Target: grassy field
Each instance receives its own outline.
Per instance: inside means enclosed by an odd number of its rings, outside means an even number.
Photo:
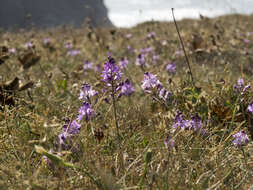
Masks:
[[[0,189],[103,189],[107,190],[132,189],[253,189],[253,120],[252,89],[250,85],[253,78],[253,16],[230,15],[211,19],[203,17],[199,20],[181,20],[178,24],[190,62],[192,74],[190,74],[174,23],[148,22],[129,29],[91,28],[76,29],[65,27],[42,31],[38,30],[12,32],[0,31],[0,106]]]

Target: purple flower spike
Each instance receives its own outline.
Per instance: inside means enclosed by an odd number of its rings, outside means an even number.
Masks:
[[[178,111],[176,116],[175,119],[174,123],[172,127],[175,129],[177,129],[179,127],[183,130],[191,128],[191,122],[189,120],[185,120],[184,118],[184,114],[183,116],[182,112]]]
[[[89,120],[90,119],[94,117],[95,116],[95,112],[94,111],[91,107],[91,104],[87,103],[89,102],[84,102],[80,109],[79,110],[78,119],[79,123],[85,115],[85,121],[88,122]]]
[[[169,64],[168,64],[165,69],[170,73],[174,74],[176,71],[176,66],[173,62]]]
[[[192,117],[191,124],[194,131],[198,131],[201,127],[202,129],[202,123],[201,118],[197,115],[196,115]]]
[[[252,115],[253,113],[253,101],[248,105],[247,110],[247,111],[251,113]]]
[[[191,120],[185,120],[183,115],[182,112],[178,111],[176,116],[175,119],[174,123],[172,127],[176,130],[179,126],[181,129],[182,130],[192,130],[197,133],[203,136],[209,135],[208,134],[208,133],[203,127],[203,125],[201,119],[198,115],[193,116]]]
[[[79,134],[81,129],[81,124],[80,124],[75,120],[70,123],[70,121],[66,121],[65,125],[63,127],[63,131],[67,133],[68,135],[72,135]]]
[[[122,95],[126,96],[130,96],[134,91],[133,85],[132,85],[128,79],[127,80],[119,85],[118,89],[120,89],[120,93],[119,93],[118,97],[119,99]]]
[[[141,87],[145,90],[148,90],[152,88],[159,88],[161,87],[161,83],[160,82],[155,75],[152,74],[148,72],[147,71],[144,75],[144,79],[143,79]]]
[[[64,148],[67,141],[73,136],[80,133],[81,128],[81,124],[80,124],[75,120],[70,123],[70,121],[68,118],[65,122],[64,126],[63,124],[63,129],[61,133],[58,136],[59,142],[62,148]]]
[[[169,101],[171,96],[172,96],[172,93],[168,91],[164,88],[162,88],[159,92],[159,98],[160,98],[166,102],[168,102]]]
[[[103,81],[107,83],[108,86],[110,86],[112,81],[116,80],[120,80],[121,79],[121,75],[122,75],[120,71],[119,66],[118,68],[115,64],[115,60],[111,57],[109,55],[108,60],[104,65],[104,70],[102,72]]]
[[[245,86],[245,83],[243,78],[240,78],[237,80],[237,84],[234,85],[234,90],[237,92],[241,93],[241,95],[245,95],[243,94],[252,86],[249,84]]]
[[[247,134],[243,131],[239,131],[239,132],[233,135],[234,139],[232,142],[237,148],[241,148],[242,146],[246,146],[249,142],[249,137],[248,139]]]
[[[91,86],[87,83],[84,83],[82,86],[82,90],[81,88],[79,99],[82,99],[86,101],[89,101],[91,97],[97,95],[98,93],[97,91],[93,90]]]

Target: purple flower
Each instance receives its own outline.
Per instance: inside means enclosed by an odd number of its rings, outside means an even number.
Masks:
[[[93,68],[93,63],[87,60],[84,62],[83,68],[84,70],[85,71]]]
[[[71,42],[68,42],[64,44],[64,47],[67,49],[72,49],[73,46]]]
[[[253,101],[248,105],[247,110],[247,111],[251,113],[252,115],[253,113]]]
[[[15,48],[12,48],[8,51],[12,54],[14,54],[16,50]]]
[[[173,62],[169,64],[168,64],[165,69],[170,73],[173,73],[173,75],[176,71],[176,66]]]
[[[247,90],[248,89],[252,86],[249,84],[245,86],[244,87],[245,84],[244,79],[240,78],[238,78],[237,82],[238,83],[234,85],[234,87],[235,91],[240,92],[242,96]]]
[[[91,107],[91,104],[87,102],[84,102],[80,109],[79,110],[78,119],[79,123],[81,121],[83,117],[85,117],[85,121],[88,122],[88,120],[94,117],[95,116],[95,112],[94,111]]]
[[[47,45],[51,42],[50,38],[45,38],[43,42],[44,42],[45,45]]]
[[[145,55],[143,54],[139,54],[136,60],[136,65],[139,66],[144,66],[145,64]]]
[[[26,43],[25,46],[27,49],[34,47],[33,46],[32,41],[31,43],[30,41]]]
[[[134,91],[133,85],[132,85],[128,79],[126,81],[120,84],[117,90],[120,90],[120,92],[118,96],[119,99],[122,95],[127,96],[131,95]]]
[[[80,55],[81,54],[80,50],[69,50],[68,53],[69,57],[70,56]]]
[[[144,79],[143,79],[141,87],[145,90],[145,91],[150,89],[153,88],[159,88],[161,87],[161,83],[160,82],[155,75],[152,74],[148,72],[144,73]]]
[[[191,126],[191,122],[189,120],[185,120],[184,118],[184,114],[183,116],[182,112],[178,111],[176,116],[175,119],[174,123],[172,127],[175,129],[177,129],[179,126],[182,130],[189,129]]]
[[[75,120],[74,119],[71,123],[69,119],[68,118],[65,122],[65,124],[63,126],[63,132],[65,132],[69,135],[75,135],[80,133],[81,128],[81,124],[80,124]]]
[[[80,93],[79,99],[81,100],[82,99],[86,101],[89,101],[91,97],[97,95],[98,93],[97,91],[93,90],[91,86],[87,83],[84,83],[82,86]]]
[[[178,111],[176,116],[175,119],[174,123],[172,127],[175,129],[177,129],[179,126],[181,130],[192,130],[197,133],[201,134],[201,135],[205,136],[209,133],[203,128],[203,125],[201,119],[198,115],[193,116],[191,120],[185,120],[183,115],[182,112]]]
[[[247,134],[243,131],[239,131],[239,132],[233,135],[234,139],[232,142],[237,148],[241,148],[242,146],[246,146],[249,142],[249,137],[248,139]]]
[[[166,139],[164,140],[164,144],[167,149],[175,147],[175,142],[170,135],[166,135]]]
[[[70,121],[69,119],[66,119],[64,126],[63,124],[63,129],[61,133],[58,136],[60,145],[63,147],[64,147],[67,141],[73,136],[80,133],[81,128],[81,124],[80,124],[75,120],[71,122]]]
[[[159,92],[159,98],[160,98],[166,102],[168,102],[169,101],[171,96],[172,96],[171,92],[168,91],[164,88],[162,88]]]
[[[121,59],[119,63],[119,67],[122,69],[126,68],[128,66],[129,62],[127,58],[121,58]]]
[[[248,39],[244,39],[244,43],[248,44],[249,42],[250,44],[250,40]]]
[[[121,75],[122,75],[120,71],[119,66],[118,68],[115,64],[115,60],[111,57],[109,55],[108,60],[104,65],[104,70],[102,72],[103,81],[107,83],[108,86],[111,86],[111,82],[115,81],[116,79],[116,81],[121,79]]]
[[[156,33],[154,32],[150,32],[152,33],[147,34],[147,38],[155,38],[156,37]]]
[[[209,133],[203,128],[203,125],[201,119],[198,115],[196,115],[192,117],[191,122],[191,129],[192,129],[196,132],[200,133],[201,135],[205,136]]]

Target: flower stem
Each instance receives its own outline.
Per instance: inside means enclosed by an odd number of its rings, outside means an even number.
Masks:
[[[115,91],[114,82],[113,79],[111,83],[112,87],[112,100],[113,104],[114,116],[115,124],[117,132],[118,140],[120,140],[119,128],[118,124],[117,115],[116,103],[115,98]]]

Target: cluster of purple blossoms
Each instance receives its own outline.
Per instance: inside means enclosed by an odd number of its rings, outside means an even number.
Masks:
[[[237,92],[241,93],[241,95],[245,95],[243,94],[252,86],[249,84],[245,85],[244,79],[240,78],[237,80],[237,84],[234,85],[234,90]]]
[[[123,82],[120,81],[122,74],[120,71],[119,67],[115,65],[115,60],[111,57],[109,56],[107,61],[104,66],[104,70],[102,72],[103,82],[105,82],[108,87],[113,87],[110,90],[111,95],[116,95],[114,94],[118,93],[118,97],[119,99],[122,95],[126,96],[130,96],[134,91],[134,88],[130,81],[127,79]],[[120,61],[125,61],[128,65],[128,60],[126,59]],[[109,103],[109,99],[107,98],[104,100],[108,103]],[[105,92],[108,90],[103,89],[104,93]]]
[[[129,62],[127,58],[121,58],[121,60],[119,62],[119,67],[122,69],[126,68],[129,64]]]
[[[111,86],[114,81],[119,81],[121,79],[122,73],[121,74],[120,70],[118,66],[116,66],[115,61],[111,56],[108,56],[108,60],[104,65],[104,70],[102,72],[103,82],[104,82],[108,85],[106,86]]]
[[[148,72],[147,72],[145,73],[144,74],[144,79],[143,79],[141,87],[143,88],[146,93],[153,93],[153,95],[155,95],[160,99],[166,104],[171,100],[172,94],[172,93],[168,91],[163,87],[161,83],[157,78],[156,76]]]
[[[96,115],[95,114],[95,113],[91,106],[91,97],[92,97],[98,94],[98,92],[92,89],[92,88],[89,84],[85,83],[82,86],[82,90],[81,88],[79,99],[84,101],[83,105],[79,108],[77,119],[71,121],[68,119],[66,120],[64,125],[63,126],[62,132],[58,135],[59,143],[63,149],[67,149],[66,144],[72,143],[71,142],[71,138],[76,135],[80,133],[81,128],[81,124],[80,124],[82,119],[85,118],[86,123],[87,122]]]
[[[118,87],[117,86],[117,91],[121,91],[120,92],[118,96],[119,99],[122,95],[127,96],[131,96],[129,95],[133,94],[134,90],[134,88],[130,81],[128,79],[126,80],[125,81],[125,82],[120,83]]]
[[[175,74],[176,72],[176,64],[175,64],[172,62],[168,64],[165,68],[169,73]]]
[[[173,127],[175,131],[178,127],[179,128],[182,130],[193,130],[193,131],[198,133],[204,136],[205,136],[209,133],[203,128],[203,125],[201,119],[198,115],[193,116],[191,119],[192,120],[185,120],[183,115],[182,112],[178,111],[177,115],[176,115],[174,123],[172,127]]]
[[[62,132],[58,135],[59,141],[59,143],[64,150],[67,147],[65,146],[68,141],[75,135],[80,133],[81,128],[81,124],[79,124],[76,120],[72,121],[71,121],[68,119],[66,119],[64,126],[63,124],[63,128]]]
[[[159,80],[157,79],[156,75],[154,75],[148,72],[144,73],[144,79],[143,79],[141,87],[146,91],[148,92],[150,89],[157,88],[161,88],[161,84]]]
[[[90,98],[98,94],[98,93],[97,91],[92,89],[92,88],[88,83],[84,83],[82,86],[81,91],[80,89],[80,94],[79,99],[82,100],[80,99],[87,101],[91,102],[90,101]]]
[[[81,121],[83,117],[85,117],[85,121],[87,122],[92,118],[95,116],[95,112],[94,111],[91,107],[91,104],[87,102],[84,102],[82,106],[80,108],[78,112],[79,112],[78,117],[79,118],[77,118],[79,122]]]
[[[168,91],[164,88],[161,88],[159,91],[159,98],[163,100],[164,102],[168,102],[170,99],[172,95],[172,93]]]
[[[83,69],[85,71],[93,69],[93,63],[87,60],[84,62]]]
[[[242,148],[242,146],[246,146],[249,142],[249,139],[247,135],[244,131],[239,131],[239,132],[233,135],[234,139],[232,142],[237,148]]]

